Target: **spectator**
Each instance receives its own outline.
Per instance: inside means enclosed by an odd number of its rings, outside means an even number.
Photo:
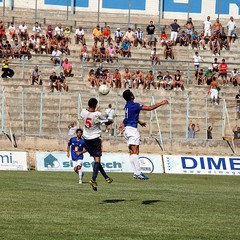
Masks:
[[[28,40],[29,36],[28,34],[27,27],[25,24],[25,22],[21,22],[23,23],[19,26],[19,34],[18,32],[21,41],[26,40]]]
[[[47,54],[49,53],[48,44],[47,40],[43,34],[40,38],[39,45],[39,53],[42,54]]]
[[[212,56],[217,56],[215,55],[220,56],[220,51],[221,47],[220,49],[220,43],[216,37],[211,43],[211,46]]]
[[[218,59],[216,58],[214,58],[214,62],[212,64],[212,70],[215,72],[219,72],[219,66]]]
[[[110,62],[113,63],[113,59],[117,59],[118,62],[118,55],[115,48],[114,48],[112,43],[111,42],[107,50]]]
[[[92,52],[93,62],[95,62],[96,60],[96,62],[100,61],[100,58],[101,54],[96,42],[94,42],[94,44],[92,48]]]
[[[156,40],[154,35],[155,31],[155,27],[152,20],[151,22],[150,20],[150,23],[147,27],[146,29],[147,33],[148,43],[147,43],[151,48],[152,46],[156,47]]]
[[[131,47],[130,47],[131,45],[129,41],[125,38],[122,43],[121,48],[121,54],[123,57],[128,56],[126,57],[131,57]]]
[[[127,31],[125,33],[123,37],[123,39],[127,39],[128,43],[129,41],[131,45],[132,44],[134,43],[134,37],[135,35],[131,28],[129,27]]]
[[[218,17],[212,26],[213,31],[216,33],[219,38],[220,33],[222,33],[222,25],[219,21],[219,18]]]
[[[29,37],[29,43],[28,44],[30,51],[34,54],[38,53],[38,49],[36,49],[36,41],[34,37],[34,35],[31,35],[30,39]]]
[[[235,69],[231,72],[230,81],[232,83],[233,87],[237,87],[239,84],[238,72],[236,68],[233,68]]]
[[[144,74],[139,70],[137,70],[132,76],[133,82],[136,87],[136,89],[138,89],[140,84],[144,85],[143,86],[145,85],[144,80]]]
[[[197,77],[200,65],[201,64],[199,63],[204,61],[202,57],[200,56],[198,52],[195,52],[195,54],[192,59],[192,60],[194,64],[195,76],[197,80]]]
[[[64,39],[65,39],[68,44],[68,42],[71,43],[71,32],[69,28],[70,27],[65,27],[64,31],[63,32]]]
[[[99,40],[102,44],[104,42],[103,35],[100,28],[99,24],[97,24],[97,25],[93,30],[92,34],[93,34],[94,41],[96,44]]]
[[[80,61],[84,61],[83,60],[87,62],[90,60],[89,54],[88,51],[86,44],[83,44],[81,48],[80,49]]]
[[[8,40],[5,42],[6,43],[2,45],[2,55],[3,59],[5,57],[9,58],[11,56],[13,59],[13,47],[12,49],[11,45]]]
[[[108,123],[110,123],[106,125],[106,130],[107,134],[109,131],[109,136],[111,136],[113,134],[112,129],[113,131],[112,127],[114,120],[114,108],[113,110],[111,103],[110,105],[109,103],[108,108],[105,109],[106,118],[108,119]]]
[[[238,92],[239,93],[235,96],[236,102],[236,120],[239,119],[240,119],[240,88]]]
[[[92,69],[89,71],[88,80],[90,82],[90,86],[93,87],[95,87],[96,83],[95,75],[94,70],[95,69]]]
[[[128,83],[128,88],[132,88],[133,84],[132,78],[131,77],[131,73],[130,73],[128,68],[126,68],[124,73],[122,75],[123,81],[123,85],[125,89]]]
[[[166,91],[168,88],[173,89],[174,85],[173,79],[169,72],[170,71],[166,71],[166,73],[163,77],[163,87]]]
[[[34,35],[35,40],[36,38],[40,38],[41,37],[41,33],[42,33],[41,27],[40,27],[38,22],[35,22],[35,24],[32,30]]]
[[[222,82],[222,86],[228,85],[227,72],[228,65],[226,64],[225,59],[222,59],[222,62],[219,66],[219,76],[221,76]]]
[[[212,79],[214,72],[213,72],[211,67],[210,66],[206,72],[205,71],[204,80],[204,84],[209,85],[211,84],[212,80]]]
[[[179,37],[179,42],[180,46],[184,45],[182,46],[188,46],[189,40],[189,39],[186,33],[184,32],[186,31],[182,31],[181,35]]]
[[[234,135],[234,139],[240,139],[240,127],[238,127],[237,125],[233,128],[232,132],[233,130]]]
[[[204,85],[204,74],[203,69],[201,69],[198,71],[197,80],[196,78],[197,82],[197,85]]]
[[[111,31],[110,26],[108,26],[104,29],[103,34],[104,41],[108,43],[109,46],[112,40],[111,35]]]
[[[218,97],[219,87],[215,77],[214,78],[213,76],[212,81],[210,85],[210,97],[212,104],[218,105]]]
[[[210,20],[210,16],[207,16],[207,20],[204,21],[203,25],[204,37],[205,37],[209,38],[211,35],[211,31],[212,25]]]
[[[157,89],[159,90],[161,86],[163,83],[163,76],[161,71],[158,71],[158,73],[156,77],[157,78],[156,85]]]
[[[53,29],[51,25],[48,25],[46,32],[46,37],[49,41],[50,40],[53,38]]]
[[[56,47],[58,46],[55,46],[53,52],[52,50],[52,55],[51,59],[53,64],[56,65],[61,63],[62,52]]]
[[[68,92],[69,89],[68,86],[66,79],[63,73],[64,72],[60,72],[60,74],[58,78],[59,83],[58,87],[60,88],[57,90],[62,91],[62,89],[66,91],[64,92]]]
[[[202,31],[199,35],[199,40],[198,38],[199,44],[199,49],[201,45],[203,51],[204,50],[206,49],[205,44],[205,39],[204,34]]]
[[[144,35],[140,28],[137,28],[137,31],[135,32],[134,39],[134,46],[136,47],[138,46],[138,42],[143,48],[147,48],[146,47],[145,43],[146,44],[144,40]]]
[[[72,74],[72,66],[69,62],[67,58],[65,59],[64,60],[62,64],[63,72],[65,77],[70,77]]]
[[[115,88],[121,88],[121,75],[119,71],[119,69],[116,69],[113,75],[113,81],[115,84]]]
[[[195,129],[195,124],[190,121],[188,128],[188,138],[190,139],[194,139],[195,137],[196,132],[199,132],[200,130],[198,123],[197,126],[196,124],[197,129]]]
[[[56,72],[53,72],[51,76],[50,74],[50,80],[49,84],[50,88],[50,92],[54,92],[54,88],[57,88],[55,89],[59,90],[61,86],[60,87],[60,83],[56,74]]]
[[[76,29],[74,39],[75,37],[75,44],[83,43],[82,44],[82,45],[86,44],[85,40],[84,31],[82,27],[83,26],[78,26],[80,27]]]
[[[174,59],[174,55],[172,43],[173,42],[169,41],[168,42],[164,48],[163,50],[164,52],[163,51],[164,55],[164,57],[166,60],[169,56],[171,59]]]
[[[228,32],[227,37],[228,35],[228,40],[229,44],[233,44],[234,46],[235,42],[236,34],[235,30],[236,28],[236,24],[233,17],[231,15],[230,20],[227,25]]]
[[[59,44],[59,49],[62,53],[63,54],[70,55],[70,49],[69,49],[67,40],[63,37],[60,41]]]
[[[156,88],[156,82],[154,81],[154,77],[153,72],[151,69],[147,75],[146,73],[144,84],[145,85],[144,88],[145,90],[146,86],[148,90],[150,90],[150,86],[151,84],[154,88],[155,90]]]
[[[167,43],[168,41],[168,35],[164,32],[166,31],[162,31],[160,37],[160,41],[163,48]]]
[[[62,27],[62,24],[60,23],[58,23],[54,30],[54,35],[58,41],[61,41],[63,37],[63,31],[64,31]]]
[[[209,126],[207,130],[207,137],[208,141],[210,139],[212,139],[212,133],[213,127],[211,126]]]
[[[198,50],[199,48],[199,38],[196,31],[195,30],[191,36],[190,40],[192,49],[194,49],[195,46]]]
[[[192,22],[192,18],[190,17],[187,21],[185,25],[184,25],[186,29],[186,33],[189,40],[190,39],[193,33],[193,31],[194,27]]]
[[[11,22],[9,28],[8,27],[10,37],[12,41],[16,40],[17,38],[16,28],[15,27],[13,22]]]
[[[152,65],[158,65],[156,64],[160,65],[160,59],[159,55],[156,50],[156,48],[153,48],[153,50],[151,52],[150,58],[152,62]]]
[[[221,35],[220,33],[220,39],[219,37],[220,45],[220,49],[222,50],[224,48],[228,50],[230,50],[230,47],[228,38],[225,33],[224,31]]]
[[[174,22],[170,25],[171,31],[171,35],[170,40],[173,41],[173,45],[176,45],[176,43],[178,32],[180,29],[180,27],[177,23],[177,19],[174,19]]]
[[[122,40],[124,34],[123,33],[120,28],[117,28],[117,29],[114,36],[115,37],[115,41],[118,47],[119,45],[120,47],[120,44]]]
[[[5,30],[5,26],[2,21],[1,19],[0,22],[0,39],[2,40],[6,40],[7,39]]]
[[[20,44],[19,44],[17,39],[15,39],[14,42],[12,49],[13,47],[13,57],[14,55],[13,59],[18,58],[20,59],[20,48],[21,48]]]
[[[181,91],[185,90],[184,89],[183,83],[182,76],[180,72],[180,70],[177,70],[175,75],[174,76],[174,83],[173,88],[174,86],[174,92],[177,88],[178,89]]]
[[[3,78],[12,78],[14,74],[14,69],[13,71],[10,67],[9,69],[9,59],[6,57],[5,56],[2,60],[2,72],[3,72],[1,76]]]
[[[71,136],[75,135],[77,128],[78,127],[76,127],[74,122],[70,122],[68,126],[68,135]]]
[[[25,39],[21,47],[20,48],[20,60],[22,60],[27,59],[27,60],[31,59],[31,56],[29,47],[27,46],[27,42]]]
[[[108,55],[108,53],[105,47],[104,48],[104,43],[101,43],[101,45],[99,49],[100,51],[100,60],[101,62],[105,61],[106,64],[109,60]]]
[[[40,71],[37,65],[34,67],[34,69],[31,74],[30,79],[31,77],[31,85],[34,85],[35,82],[37,85],[42,85],[42,81],[40,73]]]

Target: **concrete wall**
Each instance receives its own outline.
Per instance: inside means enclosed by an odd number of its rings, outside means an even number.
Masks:
[[[99,4],[100,12],[113,13],[123,13],[127,14],[130,6],[132,14],[141,14],[153,16],[157,17],[159,14],[159,9],[163,9],[163,17],[169,19],[177,18],[180,19],[186,19],[189,9],[190,11],[190,15],[193,19],[198,20],[202,20],[206,18],[206,16],[210,15],[212,19],[216,18],[219,12],[221,18],[228,18],[232,16],[236,19],[240,18],[240,0],[189,0],[189,5],[187,0],[120,0],[122,1],[114,0],[68,0],[69,10],[72,3],[74,4],[76,11],[85,11],[98,12],[98,2]],[[37,1],[37,9],[51,9],[66,10],[67,1],[65,0],[5,0],[5,5],[7,8],[12,1],[15,8],[30,8],[35,9]],[[0,0],[0,7],[2,4],[3,0]]]

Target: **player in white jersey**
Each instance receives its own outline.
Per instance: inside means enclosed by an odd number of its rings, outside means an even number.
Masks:
[[[83,136],[85,140],[85,146],[90,155],[94,158],[94,162],[92,178],[89,182],[92,187],[93,191],[97,191],[97,184],[96,180],[99,170],[107,182],[108,183],[112,183],[113,179],[108,177],[108,176],[104,170],[100,162],[101,160],[102,153],[101,142],[101,131],[100,127],[101,123],[105,123],[107,125],[111,123],[97,108],[98,101],[94,98],[90,98],[88,102],[88,109],[83,109],[80,115],[80,116],[83,121],[84,128],[83,129]]]

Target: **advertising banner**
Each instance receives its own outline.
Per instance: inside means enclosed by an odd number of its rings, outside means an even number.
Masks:
[[[213,156],[185,156],[167,155],[163,155],[164,164],[166,173],[194,174],[198,174],[221,175],[240,175],[240,157],[235,157]]]
[[[73,164],[70,157],[69,159],[66,155],[66,153],[60,152],[40,152],[36,154],[36,170],[43,171],[73,171]],[[114,153],[104,153],[101,159],[102,164],[105,170],[109,172],[132,172],[132,168],[130,163],[128,154]],[[140,165],[143,173],[163,173],[162,161],[161,160],[161,155],[145,154],[147,155],[140,155]],[[83,163],[83,171],[87,172],[91,172],[94,161],[92,157],[87,153],[85,153]]]
[[[26,171],[28,170],[27,157],[28,156],[27,152],[15,151],[1,151],[0,149],[0,170],[22,170]]]

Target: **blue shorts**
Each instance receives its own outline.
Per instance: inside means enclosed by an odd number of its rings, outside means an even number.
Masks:
[[[89,140],[85,139],[85,142],[86,150],[89,152],[90,156],[95,157],[101,157],[102,155],[102,145],[101,140],[100,138],[97,138]]]
[[[240,112],[240,105],[238,106],[236,106],[236,111],[239,112]]]

